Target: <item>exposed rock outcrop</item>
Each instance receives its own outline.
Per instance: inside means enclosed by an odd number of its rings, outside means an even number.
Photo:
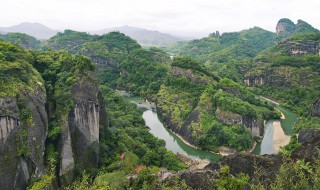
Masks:
[[[47,132],[47,114],[45,110],[45,103],[46,99],[45,92],[41,89],[37,88],[32,92],[21,92],[18,97],[14,98],[12,97],[0,98],[0,177],[0,187],[3,189],[25,189],[31,176],[39,176],[43,174],[44,170],[44,163],[43,159],[45,146],[44,144]]]
[[[72,174],[75,166],[82,168],[94,168],[98,166],[99,148],[99,138],[100,106],[105,103],[101,101],[101,97],[99,100],[99,91],[96,82],[85,79],[77,82],[72,89],[72,98],[74,102],[74,108],[70,112],[64,124],[62,134],[62,143],[61,162],[60,175],[66,183],[70,182],[72,179]],[[105,105],[103,105],[104,109]]]
[[[287,41],[280,42],[278,46],[283,46],[289,51],[289,55],[294,56],[301,56],[309,54],[318,55],[320,55],[320,44],[319,42],[314,40],[309,40],[295,41],[285,40]]]
[[[318,129],[303,129],[299,131],[298,138],[298,142],[301,143],[301,146],[294,150],[291,156],[292,158],[297,159],[306,159],[304,160],[308,162],[312,162],[314,161],[314,157],[319,156],[320,140],[320,130]]]
[[[194,71],[191,69],[184,69],[176,67],[173,67],[171,71],[173,77],[184,77],[189,79],[195,83],[203,83],[208,84],[208,82],[205,77],[200,77],[199,73],[198,75],[194,74]]]
[[[311,115],[316,117],[320,117],[320,99],[317,99],[313,104],[311,111]]]
[[[294,23],[289,19],[283,18],[285,19],[280,19],[277,24],[276,27],[276,34],[280,34],[285,35],[289,33],[294,31],[296,27]]]
[[[199,170],[195,170],[189,169],[191,170],[186,170],[181,172],[173,173],[172,173],[168,171],[164,171],[158,174],[158,180],[163,183],[167,183],[169,184],[177,179],[185,181],[186,184],[193,189],[197,189],[206,190],[213,189],[212,179],[217,173],[217,172],[210,169]]]
[[[218,107],[215,113],[216,117],[218,120],[219,121],[225,125],[229,126],[238,124],[242,124],[248,128],[249,128],[252,136],[255,137],[262,137],[264,133],[264,126],[263,122],[259,122],[257,119],[250,117],[245,117],[238,114],[233,113],[228,111],[223,111],[219,108]]]
[[[291,78],[292,73],[292,69],[290,68],[279,68],[275,69],[269,69],[265,70],[262,72],[255,72],[247,73],[244,79],[244,84],[248,86],[254,86],[269,85],[284,86],[289,87],[292,85],[292,81],[288,80]]]

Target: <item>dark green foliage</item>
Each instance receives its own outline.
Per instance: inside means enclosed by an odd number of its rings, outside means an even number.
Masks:
[[[150,50],[138,49],[129,54],[126,60],[119,65],[119,69],[121,70],[119,81],[122,86],[126,87],[127,90],[135,94],[138,94],[144,97],[156,94],[159,90],[160,86],[163,82],[165,77],[167,76],[168,68],[167,61],[168,63],[168,58],[166,54],[160,50],[155,48]]]
[[[198,61],[208,64],[219,63],[226,63],[233,60],[241,60],[247,58],[251,58],[255,57],[258,53],[274,45],[279,39],[274,33],[255,27],[250,29],[239,32],[228,33],[224,33],[219,37],[211,35],[207,37],[203,38],[199,40],[193,40],[181,46],[180,54],[186,56],[190,56]]]
[[[172,126],[173,130],[185,131],[189,131],[190,135],[187,137],[193,140],[197,146],[207,150],[216,151],[218,146],[226,146],[235,148],[239,150],[243,150],[251,146],[252,139],[250,132],[244,125],[226,125],[220,120],[227,120],[234,117],[244,117],[249,120],[256,120],[258,124],[263,122],[263,119],[280,118],[280,113],[276,112],[273,107],[257,98],[245,87],[229,79],[224,78],[217,81],[215,77],[208,72],[205,67],[194,61],[189,58],[180,57],[174,59],[172,65],[172,74],[168,76],[164,84],[162,85],[157,98],[157,107],[160,111],[162,117],[167,120],[171,119],[168,124]],[[193,123],[188,123],[191,119]],[[186,73],[185,75],[180,73]]]
[[[33,92],[37,88],[43,88],[43,81],[41,77],[37,71],[31,66],[32,60],[32,55],[28,52],[15,45],[6,42],[0,41],[0,87],[1,91],[0,93],[0,97],[14,97],[22,91],[28,90]]]
[[[247,185],[249,180],[249,176],[242,173],[241,173],[236,176],[231,175],[229,171],[229,166],[223,166],[222,168],[221,166],[218,176],[216,177],[218,178],[213,180],[214,185],[217,190],[237,190],[244,189],[246,185]]]
[[[0,39],[22,47],[26,49],[39,49],[40,47],[40,41],[33,37],[26,34],[20,33],[8,33],[4,35],[0,35]]]
[[[90,40],[91,40],[95,37],[90,35],[85,32],[80,32],[69,30],[65,30],[63,33],[59,32],[58,34],[51,38],[47,41],[43,42],[41,45],[44,50],[50,49],[55,50],[66,50],[70,52],[71,53],[76,53],[79,49],[80,48],[79,46]]]
[[[301,144],[298,141],[297,135],[295,135],[291,136],[291,138],[289,144],[287,144],[282,150],[281,148],[280,154],[286,155],[290,155],[296,148],[300,147]]]
[[[134,167],[135,167],[139,164],[150,166],[165,167],[171,170],[179,170],[184,169],[187,167],[179,162],[176,156],[171,152],[169,152],[164,148],[165,142],[156,138],[148,132],[143,119],[142,118],[142,111],[137,108],[135,104],[126,102],[123,97],[117,94],[112,90],[106,87],[102,87],[102,91],[105,96],[107,104],[107,111],[110,122],[110,127],[100,133],[100,155],[101,165],[107,166],[113,165],[119,161],[120,154],[124,152],[131,152],[139,158],[138,161]],[[133,167],[132,169],[124,171],[127,173],[133,173]],[[109,171],[113,171],[112,166]]]
[[[255,93],[263,95],[277,100],[285,107],[289,108],[299,115],[306,117],[308,116],[313,103],[320,95],[320,79],[319,75],[320,71],[320,59],[316,52],[312,50],[313,46],[312,44],[318,44],[320,41],[320,32],[316,33],[302,33],[294,35],[281,42],[276,46],[257,56],[254,66],[250,71],[246,73],[246,77],[258,77],[269,78],[269,80],[274,80],[277,82],[267,82],[264,84],[253,88]],[[304,55],[292,55],[292,49],[300,49],[307,53]]]
[[[211,128],[206,131],[206,133],[197,140],[197,145],[202,148],[208,150],[214,150],[214,147],[225,146],[226,146],[238,149],[238,150],[242,150],[246,149],[250,146],[252,142],[252,138],[250,132],[246,127],[242,125],[226,126],[216,121],[211,123]]]
[[[147,190],[148,189],[152,189],[153,186],[154,188],[157,181],[157,177],[153,175],[150,175],[149,171],[146,169],[144,169],[140,171],[137,178],[134,182],[132,188],[135,190],[139,190],[143,189]]]
[[[156,48],[151,48],[148,50],[143,49],[136,41],[121,33],[117,32],[111,32],[101,36],[95,35],[93,36],[86,33],[67,30],[63,33],[60,33],[42,44],[44,49],[53,49],[58,50],[63,49],[75,54],[85,55],[91,58],[95,62],[97,63],[97,75],[100,83],[107,84],[112,88],[124,88],[133,93],[138,94],[144,97],[151,97],[155,95],[159,89],[167,73],[168,68],[169,56],[161,50]]]

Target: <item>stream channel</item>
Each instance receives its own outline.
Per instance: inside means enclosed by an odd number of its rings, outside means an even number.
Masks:
[[[137,96],[131,96],[128,92],[118,91],[118,93],[122,95],[128,101],[135,104],[140,108],[144,110],[142,116],[150,130],[149,132],[160,139],[163,139],[166,143],[166,148],[174,153],[181,153],[187,155],[192,158],[195,158],[207,160],[214,162],[220,159],[222,157],[217,154],[197,149],[188,145],[184,142],[176,135],[162,123],[155,110],[155,105],[144,100]],[[263,138],[261,142],[257,143],[256,148],[251,152],[254,154],[273,154],[279,152],[275,146],[275,141],[274,136],[277,136],[274,133],[275,129],[274,124],[281,124],[280,128],[280,132],[285,133],[282,134],[282,138],[285,137],[285,140],[281,139],[281,135],[280,136],[280,143],[288,143],[286,142],[281,142],[290,140],[290,136],[294,134],[294,132],[291,127],[297,120],[297,116],[293,113],[287,110],[276,104],[273,104],[275,108],[281,111],[285,117],[285,119],[274,120],[270,120],[266,122],[265,129],[265,133]],[[276,141],[279,141],[277,138]]]

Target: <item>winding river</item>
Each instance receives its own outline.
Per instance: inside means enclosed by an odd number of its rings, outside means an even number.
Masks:
[[[198,158],[208,160],[213,162],[218,160],[222,156],[209,152],[208,152],[189,146],[163,124],[157,114],[153,109],[156,106],[143,100],[136,96],[132,97],[129,93],[119,91],[117,92],[124,96],[127,101],[137,104],[138,107],[144,109],[143,118],[150,129],[150,133],[166,142],[166,148],[171,151],[175,153],[182,153],[187,155],[193,158]],[[289,142],[291,136],[294,132],[291,127],[297,120],[297,116],[293,113],[283,108],[276,104],[273,104],[276,109],[280,110],[283,114],[285,118],[278,120],[270,120],[266,122],[265,134],[261,142],[257,143],[256,148],[251,152],[254,154],[273,154],[278,152],[278,148],[274,144],[285,144]],[[279,136],[279,139],[276,139],[275,136]],[[278,133],[283,133],[282,135],[276,134]]]
[[[253,154],[257,154],[261,155],[266,154],[273,154],[278,153],[279,149],[280,148],[285,145],[289,143],[290,139],[290,138],[294,133],[292,127],[297,121],[297,115],[292,112],[289,111],[282,107],[277,103],[264,98],[261,98],[268,101],[277,109],[283,114],[282,118],[278,120],[268,120],[265,125],[265,131],[264,136],[261,142],[257,143],[256,147],[255,148],[252,152]]]
[[[155,111],[152,109],[154,106],[153,104],[146,102],[138,97],[130,97],[129,93],[122,92],[121,93],[125,98],[129,102],[137,104],[137,106],[144,109],[143,115],[142,116],[150,130],[149,132],[160,139],[163,139],[166,143],[166,148],[171,151],[175,153],[181,153],[187,155],[192,158],[196,158],[206,160],[213,162],[218,160],[222,157],[220,155],[204,151],[190,146],[185,143],[176,135],[170,130],[166,127],[163,124]]]

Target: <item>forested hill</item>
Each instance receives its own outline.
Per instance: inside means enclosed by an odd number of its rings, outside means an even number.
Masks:
[[[301,127],[319,127],[317,118],[309,118],[312,116],[320,116],[319,112],[320,82],[320,72],[319,68],[320,60],[319,52],[320,46],[320,32],[315,33],[305,33],[297,34],[285,40],[280,42],[274,47],[257,56],[252,64],[252,68],[245,72],[244,83],[249,86],[253,86],[256,93],[261,93],[278,100],[285,106],[293,110],[300,115],[308,118],[308,124],[297,123]],[[302,121],[306,121],[304,118]]]
[[[220,146],[225,146],[234,148],[238,150],[248,149],[251,145],[254,139],[259,138],[264,135],[264,125],[263,120],[267,120],[271,118],[278,118],[280,115],[271,107],[257,98],[243,86],[225,78],[222,79],[212,74],[201,64],[189,58],[178,57],[173,60],[171,69],[169,74],[157,95],[157,109],[159,114],[167,125],[175,132],[179,134],[192,143],[204,149],[218,152]]]
[[[62,33],[60,33],[42,44],[42,49],[52,49],[57,50],[64,49],[74,54],[86,55],[91,58],[91,60],[97,64],[97,74],[99,79],[102,84],[108,84],[111,88],[125,89],[142,96],[152,98],[158,91],[166,75],[170,59],[168,55],[161,50],[156,48],[144,49],[136,41],[120,32],[111,32],[102,36],[96,35],[90,35],[86,33],[67,30]]]
[[[227,62],[234,59],[251,58],[253,57],[263,50],[274,45],[278,39],[277,35],[273,33],[257,27],[256,27],[238,32],[223,33],[221,36],[214,33],[209,35],[210,36],[197,40],[193,40],[187,43],[181,47],[174,47],[182,49],[180,51],[181,55],[190,56],[195,59],[203,63],[210,62]]]
[[[178,55],[189,56],[200,62],[205,64],[214,70],[229,72],[228,70],[236,70],[230,75],[223,75],[237,80],[241,78],[238,74],[243,69],[242,67],[261,52],[276,45],[280,41],[295,34],[311,32],[317,32],[318,30],[314,28],[306,22],[299,20],[296,25],[290,19],[280,19],[276,26],[276,33],[271,32],[258,27],[256,27],[238,32],[229,32],[221,34],[217,33],[212,33],[207,37],[183,43],[183,42],[178,43],[174,46],[167,49],[168,51]],[[238,64],[239,64],[236,69],[234,66]]]
[[[9,33],[5,34],[0,34],[0,39],[11,43],[14,44],[18,45],[26,49],[38,49],[40,48],[40,44],[41,42],[35,38],[26,34],[20,33]]]

